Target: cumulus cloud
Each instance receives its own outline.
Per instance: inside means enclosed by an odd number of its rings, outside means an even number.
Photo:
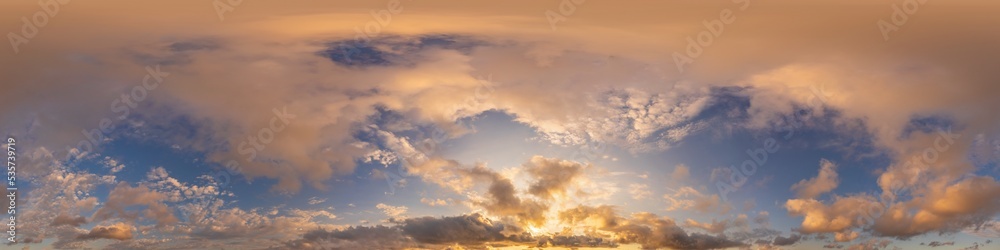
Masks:
[[[404,214],[406,214],[409,208],[405,206],[393,206],[382,203],[376,205],[376,209],[379,209],[387,216],[391,219],[401,219],[405,218]]]
[[[1000,201],[994,198],[1000,196],[1000,185],[992,177],[978,176],[966,178],[956,183],[951,184],[941,183],[931,184],[941,188],[929,190],[925,193],[921,193],[921,197],[909,203],[895,203],[886,209],[885,213],[876,219],[873,228],[875,232],[881,235],[905,238],[929,232],[956,232],[973,225],[978,225],[1000,211]]]
[[[541,225],[545,223],[545,213],[549,208],[547,204],[536,200],[519,197],[514,185],[511,180],[481,165],[474,166],[476,167],[458,170],[463,175],[476,180],[482,180],[490,183],[487,189],[485,200],[475,200],[471,202],[476,205],[485,208],[491,215],[502,216],[511,216],[516,218],[526,224],[535,225]]]
[[[614,207],[608,206],[591,207],[587,206],[578,206],[578,207],[566,210],[560,212],[560,220],[570,225],[583,227],[608,232],[610,236],[618,242],[623,244],[632,243],[637,243],[647,248],[710,249],[743,246],[743,243],[730,240],[724,237],[718,237],[695,233],[687,233],[671,219],[659,217],[650,213],[640,213],[634,214],[629,218],[622,217],[617,215]]]
[[[123,240],[127,240],[132,239],[133,235],[132,234],[133,229],[132,226],[122,223],[117,223],[112,225],[106,226],[97,226],[93,228],[86,234],[78,236],[77,238],[83,240],[106,239]]]
[[[110,173],[115,173],[119,172],[125,168],[125,165],[120,163],[116,160],[106,156],[104,159],[104,163],[106,168],[108,168]]]
[[[607,205],[593,207],[591,206],[579,206],[561,211],[559,211],[559,220],[570,225],[579,225],[596,228],[604,228],[615,227],[624,222],[624,218],[619,217],[617,209],[613,206]]]
[[[24,157],[19,159],[21,165],[27,167],[18,169],[18,177],[22,174],[21,169],[25,175],[41,169],[48,172],[35,177],[34,182],[40,185],[20,195],[18,205],[18,225],[19,243],[38,243],[54,237],[61,243],[76,244],[74,238],[81,233],[77,226],[85,224],[89,221],[80,215],[93,212],[100,204],[99,200],[92,193],[104,184],[97,175],[83,171],[72,171],[66,166],[67,162],[55,161],[51,158],[45,159]],[[46,150],[37,148],[37,152]]]
[[[145,186],[141,185],[134,187],[125,182],[119,182],[109,194],[107,200],[102,207],[97,210],[92,216],[91,220],[97,222],[108,220],[114,218],[121,218],[132,221],[138,220],[140,215],[139,211],[130,211],[125,208],[133,206],[144,206],[146,207],[141,214],[144,218],[155,221],[157,225],[162,226],[172,224],[178,221],[171,208],[163,203],[168,198],[165,194],[152,190]]]
[[[172,247],[191,248],[237,246],[248,248],[284,244],[301,238],[304,232],[315,230],[327,230],[344,227],[328,222],[338,218],[335,214],[325,210],[310,210],[293,208],[273,213],[259,209],[223,208],[222,200],[217,200],[208,206],[200,206],[193,204],[185,204],[180,207],[185,210],[188,217],[185,223],[159,228],[160,232],[189,236],[189,238],[165,238],[170,241],[157,243]],[[147,228],[143,230],[157,230],[157,228]]]
[[[166,196],[166,201],[177,202],[190,198],[199,197],[203,197],[215,194],[216,186],[214,185],[209,185],[204,187],[200,187],[196,185],[188,185],[169,175],[165,168],[161,166],[157,166],[150,169],[146,176],[150,184],[149,188]]]
[[[846,229],[861,226],[864,221],[859,219],[867,215],[866,209],[858,209],[861,208],[867,208],[880,205],[874,197],[868,196],[851,196],[847,197],[835,197],[831,205],[826,205],[819,201],[812,199],[791,199],[786,202],[785,207],[788,211],[790,215],[804,217],[799,230],[804,233],[829,233],[840,232]]]
[[[839,185],[838,175],[836,171],[837,166],[832,162],[823,158],[820,162],[819,174],[815,177],[807,180],[803,180],[793,185],[791,189],[797,191],[797,197],[804,199],[808,199],[815,198],[824,193],[830,192]]]
[[[534,156],[517,168],[512,168],[510,173],[502,174],[482,164],[471,166],[465,166],[457,162],[438,158],[428,158],[419,165],[410,165],[410,172],[420,176],[424,180],[469,196],[469,204],[482,209],[484,214],[515,220],[519,226],[541,226],[545,224],[553,204],[572,203],[609,196],[616,189],[607,187],[608,184],[593,182],[584,172],[592,167],[578,162],[538,156]],[[422,198],[420,202],[434,206],[446,204],[451,202],[439,199]],[[516,186],[512,178],[525,178],[525,186],[521,187]],[[480,194],[475,188],[485,186],[485,190]]]
[[[525,171],[537,180],[529,186],[528,192],[544,199],[550,199],[557,195],[565,195],[565,191],[574,180],[583,174],[585,167],[579,163],[565,160],[551,159],[544,158],[540,156],[534,156],[524,166]]]
[[[814,199],[789,199],[784,206],[792,216],[804,216],[801,231],[807,233],[825,232],[830,233],[838,233],[838,239],[848,241],[857,238],[856,232],[845,232],[844,230],[869,226],[875,234],[903,239],[930,232],[956,232],[977,224],[998,213],[1000,208],[996,199],[990,198],[1000,195],[1000,185],[991,177],[971,176],[954,183],[933,183],[929,185],[940,187],[916,193],[917,197],[910,202],[893,201],[891,195],[887,200],[884,195],[881,200],[869,195],[835,196],[830,206]]]
[[[835,242],[848,242],[852,241],[857,238],[861,235],[857,232],[853,231],[847,231],[845,232],[839,232],[835,233],[834,238]]]

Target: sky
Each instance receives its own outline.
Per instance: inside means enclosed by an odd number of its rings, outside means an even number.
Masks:
[[[1000,99],[1000,33],[991,29],[1000,23],[996,1],[859,0],[601,1],[571,0],[518,1],[396,0],[354,1],[123,1],[42,0],[0,2],[0,29],[7,32],[0,53],[0,128],[8,155],[8,181],[3,184],[12,207],[3,220],[10,228],[0,249],[834,249],[1000,249]]]

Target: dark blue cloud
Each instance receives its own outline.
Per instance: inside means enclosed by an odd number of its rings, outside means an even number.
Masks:
[[[190,64],[194,60],[192,54],[201,52],[217,50],[223,47],[219,41],[212,39],[194,39],[192,40],[176,41],[153,48],[153,51],[127,51],[135,61],[142,65],[163,65],[165,66]]]
[[[366,40],[361,39],[339,40],[326,43],[326,49],[317,53],[324,57],[338,64],[349,67],[359,67],[405,65],[412,64],[419,61],[419,52],[432,48],[454,50],[464,53],[470,53],[475,47],[486,44],[479,40],[464,36],[441,34],[433,34],[412,37],[396,36],[384,36]]]
[[[943,130],[947,131],[955,125],[955,121],[950,117],[939,115],[927,115],[923,116],[913,116],[900,135],[903,138],[907,138],[914,132],[919,132],[929,134],[936,133],[937,130]]]

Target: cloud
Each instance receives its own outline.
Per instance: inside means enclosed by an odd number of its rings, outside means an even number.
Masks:
[[[825,232],[830,233],[841,233],[841,239],[853,239],[850,233],[845,234],[842,230],[869,226],[875,234],[903,239],[930,232],[956,232],[982,221],[999,212],[1000,206],[993,197],[1000,195],[1000,185],[992,177],[972,176],[951,184],[943,182],[929,183],[925,185],[939,187],[915,194],[916,198],[910,202],[894,202],[888,194],[883,194],[883,198],[890,197],[881,201],[869,195],[835,196],[832,204],[826,205],[814,199],[791,199],[784,204],[790,215],[804,217],[800,231],[807,233]]]
[[[672,194],[665,194],[664,197],[668,202],[667,211],[680,210],[691,210],[701,212],[710,212],[727,213],[732,207],[727,203],[721,200],[717,194],[710,194],[712,195],[703,194],[697,190],[689,186],[684,186],[677,190]]]
[[[761,211],[754,217],[753,221],[754,223],[762,225],[769,225],[770,223],[770,213],[766,211]]]
[[[729,221],[727,220],[717,221],[713,219],[711,223],[701,223],[691,219],[687,219],[685,222],[685,226],[699,228],[703,229],[709,233],[718,234],[722,234],[729,226]]]
[[[926,245],[931,247],[948,246],[952,246],[956,243],[954,241],[942,242],[937,241],[933,241],[929,243],[926,243]],[[921,245],[925,245],[925,243],[921,243]]]
[[[885,145],[891,143],[907,116],[939,110],[957,113],[980,127],[990,128],[991,114],[981,108],[951,108],[996,106],[988,94],[994,75],[980,66],[994,58],[980,53],[935,53],[964,45],[984,48],[998,37],[978,31],[954,34],[962,39],[940,43],[923,40],[885,49],[870,40],[871,23],[834,21],[830,18],[808,18],[792,14],[780,18],[759,16],[748,19],[752,27],[781,27],[777,29],[728,30],[726,37],[735,44],[752,44],[713,47],[717,52],[698,59],[717,63],[692,65],[684,74],[650,74],[635,65],[671,69],[677,66],[659,56],[685,49],[684,31],[702,27],[690,13],[631,13],[626,19],[616,14],[584,14],[578,20],[609,21],[616,29],[598,31],[583,27],[566,32],[544,32],[546,27],[518,22],[525,15],[514,9],[478,9],[477,15],[439,15],[452,9],[407,14],[420,17],[393,23],[393,34],[374,38],[363,46],[387,55],[400,55],[386,48],[400,48],[423,59],[401,67],[396,63],[358,71],[332,58],[316,56],[329,49],[329,44],[351,39],[350,28],[359,22],[348,10],[306,15],[299,13],[312,7],[282,6],[296,13],[264,21],[204,25],[204,20],[195,18],[160,29],[150,36],[124,24],[102,24],[121,32],[109,37],[74,33],[73,28],[99,26],[93,23],[76,23],[47,32],[59,38],[33,44],[38,47],[29,58],[4,72],[15,82],[22,82],[13,93],[51,93],[37,100],[12,95],[20,106],[40,107],[65,121],[37,118],[44,126],[37,131],[47,141],[68,141],[81,130],[76,124],[97,124],[93,117],[117,115],[107,110],[109,100],[98,99],[131,87],[116,81],[128,72],[141,72],[145,62],[168,62],[174,74],[147,103],[171,107],[178,116],[190,115],[200,122],[198,132],[229,147],[211,148],[212,141],[186,143],[211,152],[212,160],[222,163],[235,159],[246,176],[279,179],[278,191],[298,191],[304,183],[322,188],[321,181],[354,171],[353,158],[371,151],[352,147],[351,128],[373,113],[372,105],[413,112],[413,119],[428,123],[445,122],[489,109],[503,110],[560,142],[600,141],[628,146],[638,151],[666,149],[704,127],[690,122],[711,100],[703,94],[715,85],[747,85],[753,121],[773,121],[774,114],[791,113],[793,105],[809,101],[809,83],[832,82],[829,92],[838,94],[826,104],[850,118],[868,118],[883,128],[872,128]],[[282,131],[260,156],[282,162],[281,171],[234,152],[244,138],[268,122],[268,110],[286,104],[301,120]],[[495,70],[504,83],[487,103],[456,109],[453,96],[471,96],[476,86],[472,73]],[[414,48],[413,41],[452,41],[467,35],[487,42],[506,41],[503,46],[479,46],[473,51],[443,45]],[[885,16],[874,8],[842,8],[822,15],[831,18],[848,12],[874,21]],[[924,13],[929,19],[954,21],[954,27],[970,27],[982,22],[973,18],[940,13]],[[68,47],[102,64],[101,70],[80,67],[66,57]],[[794,7],[802,12],[786,12],[771,6],[753,6],[761,12],[805,13],[832,5],[829,1]],[[98,88],[68,87],[59,84],[80,75],[94,76]],[[70,71],[39,80],[42,61]],[[612,65],[581,67],[581,59],[610,58],[617,58]],[[956,31],[934,27],[910,33],[918,38]],[[7,127],[22,127],[34,114],[20,111]],[[674,32],[646,32],[649,21],[661,26],[681,27]],[[139,10],[190,10],[196,7],[156,5]],[[62,14],[85,20],[92,16],[125,14],[84,12]],[[109,52],[109,47],[127,48],[135,59]],[[956,92],[926,83],[957,82]],[[674,92],[662,90],[680,81],[692,86]],[[715,4],[697,4],[685,7],[697,10],[716,10]],[[788,19],[807,20],[809,29],[787,24]],[[824,55],[844,55],[835,62],[815,62]],[[161,13],[140,18],[151,23],[166,19]],[[207,30],[223,25],[232,32],[222,35]],[[242,10],[247,17],[264,17],[266,12]],[[306,28],[303,23],[322,23],[331,28]],[[769,58],[750,67],[737,67],[765,56]],[[63,100],[74,105],[43,106],[55,100]],[[890,90],[901,91],[892,98],[877,98]],[[165,42],[150,37],[194,38]],[[926,73],[901,72],[900,68],[917,68]],[[289,82],[246,86],[245,82]],[[957,5],[951,7],[972,11],[981,8]],[[828,37],[849,38],[832,45]],[[815,44],[829,44],[829,50],[819,50]],[[491,27],[487,29],[473,29],[462,25]],[[964,102],[975,101],[977,105],[956,105]],[[448,83],[437,89],[430,83]],[[911,86],[898,84],[917,79]],[[190,30],[197,23],[206,28]],[[62,41],[84,41],[70,45]],[[978,41],[971,45],[957,41]],[[464,34],[447,36],[427,34]]]
[[[322,203],[326,201],[328,199],[324,198],[313,197],[309,199],[307,203],[311,205],[321,204]]]
[[[405,206],[395,206],[387,205],[383,203],[376,204],[376,208],[380,209],[387,216],[391,219],[396,220],[405,218],[404,214],[406,214],[409,208]]]
[[[459,245],[473,246],[493,242],[501,242],[516,239],[517,228],[500,222],[491,220],[480,214],[472,214],[437,218],[433,217],[426,217],[410,218],[398,221],[399,225],[390,227],[379,225],[368,227],[363,226],[351,227],[331,231],[324,229],[314,230],[304,233],[300,239],[286,242],[286,246],[307,248],[323,246],[338,248],[357,247],[395,248],[412,248],[420,245],[441,247]],[[526,241],[535,241],[529,237]]]
[[[867,208],[880,205],[874,197],[859,195],[860,196],[838,197],[834,197],[833,203],[828,206],[819,201],[812,199],[791,199],[786,202],[785,207],[791,216],[804,216],[799,231],[805,233],[829,233],[840,232],[846,229],[861,226],[864,221],[859,219],[867,215],[866,209],[858,209],[861,208]]]
[[[671,178],[675,181],[682,181],[686,180],[690,175],[690,171],[689,169],[686,165],[680,164],[676,166],[671,174]]]
[[[439,218],[429,217],[425,217],[406,219],[401,227],[402,231],[407,235],[420,242],[435,244],[451,244],[455,243],[468,244],[479,244],[489,242],[506,240],[506,238],[502,233],[505,229],[504,224],[495,224],[490,220],[479,214],[472,214],[460,216]]]
[[[628,191],[632,198],[636,200],[643,200],[649,197],[652,193],[649,189],[648,185],[644,184],[638,184],[634,183],[629,185],[629,191]]]
[[[672,92],[663,94],[650,92],[634,88],[626,88],[621,90],[612,90],[604,92],[591,106],[596,106],[596,116],[607,117],[606,119],[591,119],[582,117],[577,120],[564,121],[560,124],[540,123],[526,119],[522,119],[543,133],[543,137],[555,144],[582,145],[589,142],[608,143],[622,147],[634,152],[645,152],[666,150],[689,135],[702,129],[704,125],[689,121],[701,112],[711,100],[704,89]]]
[[[424,204],[426,204],[430,206],[443,206],[448,205],[448,202],[445,200],[441,199],[437,199],[421,198],[420,202]]]
[[[84,171],[75,171],[68,167],[76,161],[58,161],[45,157],[40,157],[36,154],[47,154],[48,150],[40,148],[31,153],[24,153],[25,157],[18,158],[18,164],[28,167],[18,168],[19,181],[21,176],[31,176],[32,188],[28,191],[24,191],[18,198],[25,198],[17,204],[19,243],[38,243],[57,236],[61,243],[72,244],[77,234],[86,233],[75,227],[88,223],[86,218],[81,218],[80,214],[90,214],[100,204],[96,195],[101,186],[107,184],[102,181],[100,176]],[[34,171],[46,171],[43,173],[31,173]],[[33,150],[24,150],[28,152]]]
[[[107,202],[92,215],[91,221],[98,222],[108,220],[116,217],[132,221],[138,220],[139,212],[126,210],[127,207],[140,205],[147,207],[142,214],[145,218],[155,221],[157,225],[162,226],[172,224],[178,221],[170,207],[162,203],[167,199],[166,195],[150,189],[143,185],[133,187],[129,184],[125,182],[120,182],[108,195]]]
[[[997,18],[988,14],[994,3],[938,5],[943,11],[920,11],[920,19],[939,24],[893,33],[893,40],[883,42],[869,20],[887,19],[885,9],[827,1],[804,4],[753,6],[755,12],[781,15],[756,15],[738,19],[752,29],[726,29],[727,46],[718,43],[681,74],[656,74],[642,69],[675,67],[660,56],[684,50],[686,31],[702,29],[698,13],[718,10],[716,4],[692,4],[682,8],[641,8],[594,2],[596,8],[629,11],[579,12],[556,33],[512,7],[452,5],[446,8],[406,13],[414,18],[394,20],[390,36],[364,45],[389,63],[360,70],[334,58],[317,56],[333,42],[351,39],[351,28],[369,17],[359,3],[319,3],[322,7],[295,4],[281,5],[283,16],[270,18],[278,4],[240,10],[241,19],[213,22],[163,13],[198,13],[199,6],[158,3],[136,7],[130,12],[96,11],[109,6],[133,6],[123,1],[89,5],[80,11],[60,13],[59,18],[80,21],[45,27],[46,37],[21,46],[21,54],[0,57],[1,73],[14,83],[0,97],[9,104],[0,108],[6,116],[0,127],[20,138],[33,138],[29,145],[57,149],[78,145],[81,130],[92,131],[103,116],[115,119],[116,126],[207,154],[208,161],[223,164],[233,161],[246,179],[265,178],[275,180],[276,191],[297,192],[307,185],[321,190],[329,179],[354,173],[356,159],[373,155],[372,162],[393,162],[389,156],[367,154],[382,149],[372,145],[359,146],[356,133],[381,108],[398,111],[415,124],[441,126],[450,135],[460,134],[449,123],[488,110],[502,110],[541,132],[541,138],[561,146],[597,142],[619,145],[633,152],[660,151],[674,146],[707,126],[693,121],[712,103],[711,88],[737,86],[748,100],[748,122],[734,125],[760,129],[804,108],[816,114],[835,110],[834,126],[862,119],[874,145],[891,156],[891,165],[878,175],[883,194],[838,196],[822,202],[824,173],[802,184],[797,198],[784,203],[790,214],[801,217],[804,231],[833,233],[864,226],[855,222],[860,215],[846,208],[875,204],[875,195],[892,199],[871,230],[884,236],[907,237],[931,232],[963,230],[996,215],[997,183],[967,159],[977,133],[996,134],[998,126],[995,69],[1000,53],[992,48],[1000,39],[994,32],[971,32],[953,27],[978,27]],[[51,224],[58,214],[85,214],[101,204],[88,194],[102,177],[45,166],[18,172],[41,180],[32,205],[58,207],[59,211],[26,211],[25,236],[42,239],[56,234],[55,229],[35,228]],[[485,212],[539,219],[549,205],[522,197],[508,178],[444,175],[426,179],[465,191],[474,179],[491,183]],[[139,216],[123,206],[148,206],[156,222],[171,221],[161,201],[182,197],[150,186],[151,192],[117,184],[106,202],[90,219]],[[172,75],[123,121],[108,107],[113,98],[140,84],[146,66],[159,64]],[[285,108],[297,117],[251,160],[239,150],[246,137],[259,134],[273,116],[272,108]],[[934,133],[904,133],[914,116],[945,113],[956,121],[955,132],[967,134],[938,140]],[[717,199],[691,188],[666,197],[674,209],[723,210]],[[413,42],[440,39],[426,34],[462,34],[484,43],[503,41],[501,46],[478,46],[470,52],[462,42],[416,47]],[[469,106],[457,97],[474,97],[481,82],[472,75],[494,71],[496,93]],[[180,119],[193,121],[191,134],[149,133],[135,124],[151,127],[170,125]],[[412,172],[428,177],[441,172],[433,164],[420,164]],[[937,152],[936,161],[916,165],[925,152]],[[597,58],[615,58],[601,67],[583,65]],[[322,14],[314,10],[337,5],[351,6]],[[112,33],[76,32],[90,27],[103,27]],[[647,27],[677,27],[668,32],[649,32]],[[151,31],[136,23],[166,23]],[[20,15],[3,15],[3,20],[18,24]],[[427,153],[428,162],[447,162],[442,157]],[[607,29],[582,24],[607,23]],[[154,196],[158,201],[131,202]],[[113,18],[130,22],[102,22]],[[537,9],[551,8],[535,2]]]
[[[666,218],[662,218],[650,213],[637,213],[628,218],[621,217],[616,214],[614,207],[610,206],[591,207],[587,206],[580,206],[560,212],[560,220],[568,225],[577,226],[608,232],[615,241],[622,244],[637,243],[647,248],[710,249],[743,246],[745,244],[724,238],[695,233],[687,233],[672,220]]]
[[[133,250],[155,248],[171,243],[170,239],[141,238],[134,238],[134,239],[123,241],[116,241],[109,244],[104,247],[112,249],[120,249]],[[184,247],[197,247],[197,244],[188,244],[186,245],[181,245]]]
[[[288,213],[293,216],[303,218],[307,220],[312,220],[318,217],[325,217],[329,219],[335,219],[338,217],[332,213],[328,211],[322,210],[308,210],[294,209],[290,209]]]
[[[591,236],[576,235],[570,236],[557,235],[553,236],[545,236],[537,237],[537,242],[536,246],[543,247],[580,247],[582,246],[587,247],[616,248],[620,245],[613,241],[604,238]]]
[[[884,249],[889,246],[892,242],[890,240],[884,239],[872,238],[863,242],[851,245],[846,248],[849,250],[873,250]]]
[[[505,220],[513,220],[512,225],[541,227],[547,223],[549,218],[556,212],[553,208],[566,207],[588,201],[609,199],[617,190],[611,182],[596,182],[586,175],[586,170],[595,167],[577,162],[533,155],[526,163],[503,174],[496,172],[483,164],[467,167],[453,161],[430,160],[427,162],[447,163],[439,168],[430,168],[416,167],[418,172],[434,172],[434,175],[424,175],[424,179],[441,185],[464,194],[469,198],[468,203],[475,208],[481,208],[484,215],[499,217]],[[473,189],[480,185],[474,184],[483,184],[485,188],[482,193]],[[512,178],[516,178],[523,187],[516,186]],[[600,174],[605,172],[595,171]]]
[[[980,176],[972,176],[952,184],[942,183],[935,183],[928,185],[940,187],[923,193],[911,203],[895,203],[888,207],[883,215],[877,218],[872,228],[878,235],[905,238],[929,232],[956,232],[973,225],[979,224],[1000,212],[1000,201],[994,198],[1000,196],[1000,184],[990,177]]]
[[[82,216],[77,216],[73,217],[69,215],[65,214],[60,214],[53,219],[49,226],[59,227],[57,226],[68,225],[73,227],[77,227],[85,223],[87,219]]]
[[[80,238],[92,232],[87,230],[73,227],[61,227],[52,231],[56,239],[52,244],[53,247],[59,249],[76,249],[83,248],[87,241],[92,239],[86,239]],[[39,239],[27,238],[25,244],[40,243],[43,242]],[[103,228],[105,227],[95,227],[95,229]]]
[[[85,240],[103,239],[126,240],[132,239],[133,235],[132,234],[133,229],[132,226],[122,223],[118,223],[108,226],[97,226],[93,228],[86,234],[81,235],[77,237],[78,239]]]
[[[1000,238],[1000,221],[994,220],[985,221],[981,224],[972,227],[966,228],[963,232],[970,234],[975,235],[986,238]]]
[[[188,215],[186,222],[171,226],[160,228],[158,232],[190,236],[188,238],[172,237],[167,245],[188,248],[196,248],[200,245],[211,247],[218,247],[238,245],[245,248],[265,246],[269,244],[281,244],[301,238],[303,233],[312,230],[328,230],[332,228],[342,228],[343,226],[326,222],[338,219],[337,215],[325,210],[311,210],[292,208],[285,211],[272,213],[262,209],[255,209],[245,210],[237,207],[229,208],[222,208],[223,204],[222,200],[217,200],[208,206],[202,206],[195,204],[185,204],[179,207]]]
[[[786,246],[791,245],[796,243],[802,238],[801,235],[797,234],[792,234],[788,237],[783,237],[779,235],[779,236],[775,237],[772,243],[770,243],[776,246]]]
[[[836,188],[839,184],[838,174],[836,172],[837,167],[833,162],[821,158],[820,165],[819,175],[811,179],[801,181],[793,185],[791,189],[796,190],[798,198],[805,199],[815,198],[824,193],[829,192]]]
[[[330,231],[324,229],[320,229],[309,231],[303,234],[300,239],[290,241],[285,243],[286,247],[311,249],[312,248],[327,247],[342,249],[374,248],[385,249],[399,249],[417,246],[414,241],[403,235],[402,231],[395,227],[390,227],[379,225],[371,227],[359,226]]]
[[[489,214],[499,216],[511,216],[515,217],[520,221],[528,225],[541,225],[545,223],[546,218],[544,213],[548,210],[549,206],[541,202],[529,199],[523,199],[517,196],[515,188],[511,180],[481,165],[478,165],[472,168],[458,170],[464,175],[474,179],[487,181],[490,183],[486,193],[488,199],[481,201],[473,201],[473,204],[485,208]]]
[[[585,167],[579,163],[563,160],[545,158],[540,156],[534,156],[524,166],[525,171],[537,180],[528,187],[528,192],[543,199],[549,200],[557,195],[564,196],[566,191],[570,184],[574,183],[574,179],[580,177]]]
[[[834,238],[835,242],[848,242],[852,241],[857,238],[861,235],[857,232],[853,231],[848,231],[846,232],[836,232]]]
[[[716,168],[712,169],[712,171],[710,175],[710,181],[714,182],[720,180],[726,180],[723,178],[729,178],[732,174],[732,169],[723,167],[718,167],[720,168]]]
[[[625,219],[618,216],[615,206],[605,205],[593,207],[591,206],[579,206],[561,211],[559,211],[558,217],[560,221],[569,225],[580,225],[595,228],[611,228],[616,227],[625,222]]]
[[[671,220],[656,218],[650,214],[633,215],[630,225],[619,227],[614,229],[618,234],[618,239],[625,243],[633,242],[641,244],[644,247],[659,247],[693,249],[709,249],[733,247],[744,246],[745,244],[729,240],[723,237],[718,237],[694,233],[687,234]]]
[[[104,163],[106,168],[108,168],[110,173],[115,173],[119,172],[125,168],[125,165],[120,163],[116,160],[106,156],[104,159]]]
[[[750,211],[754,209],[757,205],[755,200],[746,200],[748,201],[744,201],[742,209],[744,211]]]

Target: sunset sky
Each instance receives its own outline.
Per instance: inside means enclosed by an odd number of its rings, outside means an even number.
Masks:
[[[123,1],[40,0],[0,2],[0,29],[8,40],[0,48],[0,130],[17,154],[15,176],[17,189],[15,243],[5,239],[0,249],[589,249],[1000,249],[1000,31],[1000,1],[856,0],[596,1],[574,0],[516,1],[426,1],[422,0],[326,1]]]

